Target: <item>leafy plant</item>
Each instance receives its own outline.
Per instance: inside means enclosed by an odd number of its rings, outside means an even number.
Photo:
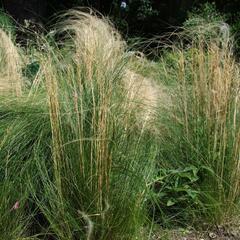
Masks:
[[[174,169],[170,169],[164,168],[160,170],[156,179],[153,184],[153,198],[155,203],[157,203],[155,206],[155,215],[156,221],[162,225],[166,226],[170,226],[174,223],[178,225],[187,225],[192,222],[197,218],[198,209],[202,207],[202,193],[199,185],[201,182],[205,172],[207,168],[201,167],[190,166],[182,168]]]
[[[152,5],[152,1],[150,0],[140,0],[136,1],[136,0],[135,1],[138,6],[136,10],[137,14],[137,16],[138,20],[143,21],[150,17],[155,16],[156,16],[160,13],[155,9],[154,9]],[[132,2],[132,4],[134,4],[134,0]]]

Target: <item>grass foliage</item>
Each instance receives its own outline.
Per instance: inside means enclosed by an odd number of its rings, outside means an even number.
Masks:
[[[207,44],[203,42],[196,42],[187,50],[180,48],[175,49],[173,66],[168,65],[169,69],[163,75],[171,81],[175,80],[172,97],[173,102],[172,109],[163,119],[165,129],[160,152],[162,162],[158,163],[160,167],[168,170],[159,170],[158,178],[154,185],[162,209],[164,203],[160,199],[166,199],[165,207],[169,207],[170,213],[163,211],[163,221],[170,217],[171,220],[176,213],[176,221],[180,220],[184,222],[195,221],[199,222],[199,215],[205,221],[223,223],[236,211],[239,203],[239,129],[240,131],[238,117],[240,108],[239,101],[239,66],[232,54],[231,47],[223,48],[215,44]],[[175,213],[173,211],[176,206]]]
[[[112,240],[122,239],[148,239],[150,234],[144,234],[143,228],[148,228],[148,224],[156,222],[162,225],[192,223],[199,219],[210,224],[221,223],[230,218],[239,205],[240,190],[239,181],[240,172],[239,151],[240,138],[239,111],[239,66],[232,54],[230,41],[225,44],[212,43],[199,41],[192,42],[188,47],[175,47],[168,53],[164,54],[161,61],[154,63],[142,58],[129,57],[126,44],[107,19],[76,10],[72,10],[59,17],[59,22],[55,27],[54,35],[63,37],[60,44],[51,39],[38,36],[38,43],[30,49],[21,50],[16,47],[6,32],[0,31],[1,40],[0,51],[2,55],[0,81],[0,238],[16,240],[39,239],[57,239],[61,240],[90,239]],[[28,65],[34,58],[34,72]],[[26,75],[26,69],[31,73]]]
[[[149,132],[144,127],[140,129],[136,127],[135,109],[130,107],[131,103],[126,97],[130,89],[125,88],[122,80],[125,75],[126,58],[124,51],[124,44],[117,32],[104,20],[77,11],[68,12],[68,18],[58,30],[67,33],[66,46],[71,56],[62,55],[67,51],[56,46],[50,46],[43,40],[46,47],[45,52],[38,56],[41,68],[35,78],[31,90],[25,90],[20,97],[3,96],[1,103],[1,165],[2,173],[7,172],[1,187],[7,191],[1,191],[7,199],[4,212],[10,221],[2,220],[2,227],[11,239],[17,239],[21,237],[36,236],[46,239],[53,237],[59,239],[128,239],[137,233],[138,226],[142,225],[144,214],[143,208],[147,183],[151,174],[157,147],[156,142],[153,138],[149,138]],[[19,209],[9,211],[14,202],[20,202]],[[17,196],[8,196],[13,188],[20,190]],[[19,229],[12,231],[7,229],[16,224]],[[26,219],[27,223],[23,225],[22,218]],[[20,214],[19,218],[10,216]],[[17,224],[19,220],[23,226]]]

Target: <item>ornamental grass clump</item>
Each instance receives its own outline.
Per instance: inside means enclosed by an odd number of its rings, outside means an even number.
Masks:
[[[153,172],[154,160],[157,153],[157,144],[156,137],[142,125],[138,127],[136,114],[137,110],[131,107],[133,103],[127,98],[129,89],[124,86],[123,76],[125,76],[127,59],[125,55],[125,45],[119,35],[108,22],[95,16],[77,11],[72,10],[63,16],[64,22],[57,26],[56,32],[65,36],[63,46],[53,43],[49,44],[45,39],[39,39],[44,49],[41,54],[35,54],[40,67],[31,89],[24,92],[21,97],[2,97],[0,104],[0,156],[2,160],[2,169],[6,169],[4,162],[9,162],[19,170],[24,169],[24,174],[17,173],[10,181],[16,181],[23,177],[19,183],[19,189],[26,187],[26,197],[22,203],[24,208],[21,216],[27,217],[29,227],[16,235],[15,239],[37,236],[64,240],[75,239],[131,239],[137,235],[140,228],[146,219],[144,208],[148,192],[147,184]],[[11,204],[10,209],[19,199],[18,195]]]
[[[161,155],[165,160],[165,166],[179,169],[193,166],[197,168],[198,176],[194,189],[198,192],[198,203],[187,207],[186,212],[192,212],[198,221],[201,214],[206,221],[217,223],[223,223],[233,216],[239,203],[240,191],[240,164],[239,157],[240,130],[239,113],[240,109],[239,94],[239,82],[240,78],[239,69],[239,65],[234,58],[232,52],[231,44],[225,45],[219,45],[214,42],[210,43],[195,41],[188,49],[178,48],[174,50],[178,60],[175,70],[178,74],[177,83],[173,97],[173,110],[169,112],[166,124],[166,133],[165,138],[163,138]]]

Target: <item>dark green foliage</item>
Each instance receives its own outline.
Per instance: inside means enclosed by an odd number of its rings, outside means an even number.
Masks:
[[[207,175],[214,174],[210,168],[202,166],[197,167],[192,165],[188,167],[183,167],[175,169],[165,168],[161,168],[158,173],[157,178],[152,185],[153,189],[153,198],[155,203],[154,210],[155,208],[154,216],[156,221],[160,224],[166,227],[170,227],[174,224],[177,226],[181,225],[184,226],[189,226],[190,223],[199,222],[200,220],[199,209],[202,209],[201,215],[205,211],[202,200],[203,200],[204,196],[199,186],[203,182],[203,178]]]
[[[32,61],[32,62],[28,64],[24,67],[22,71],[23,71],[23,76],[24,76],[28,79],[29,83],[29,85],[31,85],[38,72],[40,68],[40,65],[38,61]]]
[[[13,20],[2,10],[4,9],[0,9],[0,28],[4,30],[9,33],[14,34],[15,34],[16,29],[15,28]]]
[[[235,40],[234,44],[235,52],[238,57],[240,56],[240,11],[232,14],[230,13],[226,14],[227,18],[231,25],[231,31],[233,35]]]
[[[136,9],[137,20],[143,21],[150,17],[154,16],[158,16],[159,15],[159,11],[158,10],[153,8],[153,4],[152,1],[148,0],[140,0],[136,1],[133,0],[131,4],[133,5],[131,7],[134,9]]]

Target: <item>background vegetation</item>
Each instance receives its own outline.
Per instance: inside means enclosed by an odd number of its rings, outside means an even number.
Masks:
[[[30,20],[36,23],[44,23],[45,27],[50,27],[49,22],[52,16],[60,11],[69,9],[73,7],[90,7],[109,17],[116,25],[117,29],[121,31],[125,38],[134,37],[147,38],[151,38],[154,36],[165,35],[163,33],[175,31],[177,27],[182,26],[183,22],[188,18],[188,14],[207,2],[214,5],[217,11],[224,17],[224,21],[230,25],[231,25],[232,33],[236,35],[236,42],[235,47],[237,52],[239,52],[239,30],[240,2],[237,0],[218,1],[196,0],[164,0],[160,1],[152,0],[126,0],[127,5],[127,9],[121,9],[121,1],[119,0],[71,0],[63,0],[59,1],[53,0],[49,1],[45,0],[40,1],[36,0],[1,0],[0,4],[3,9],[21,23],[24,23],[24,20]],[[36,28],[39,29],[40,25]]]

